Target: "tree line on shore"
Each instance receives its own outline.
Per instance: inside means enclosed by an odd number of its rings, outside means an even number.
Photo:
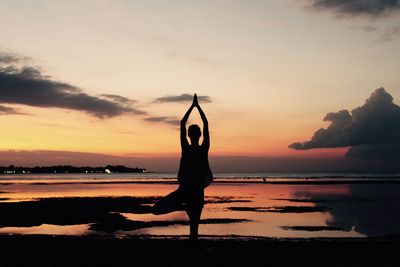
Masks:
[[[139,167],[132,168],[121,165],[107,165],[103,167],[76,166],[66,165],[49,166],[45,166],[25,167],[11,165],[7,167],[3,166],[0,166],[0,174],[14,174],[37,173],[143,173],[148,171],[143,168],[137,168]]]

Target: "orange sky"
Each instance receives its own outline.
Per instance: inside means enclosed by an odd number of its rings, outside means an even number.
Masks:
[[[390,40],[382,40],[381,35],[399,22],[398,15],[373,21],[366,19],[335,19],[330,12],[315,12],[305,9],[302,1],[216,1],[205,1],[197,4],[174,1],[154,1],[134,3],[129,1],[47,1],[43,0],[22,5],[14,2],[0,2],[0,30],[2,34],[1,52],[26,58],[17,67],[36,66],[48,79],[73,85],[89,95],[114,94],[135,100],[132,106],[146,112],[146,115],[128,114],[99,118],[81,110],[52,107],[39,107],[3,101],[1,105],[18,109],[22,114],[1,114],[0,150],[50,150],[101,153],[121,156],[134,155],[143,157],[180,155],[178,125],[144,121],[145,116],[164,116],[180,120],[190,103],[154,103],[155,98],[197,93],[211,98],[211,103],[201,103],[209,119],[211,135],[211,155],[230,155],[277,157],[337,157],[344,154],[345,149],[294,151],[286,147],[293,142],[308,140],[316,130],[329,124],[322,121],[326,113],[360,106],[376,87],[384,86],[399,103],[400,38],[394,34]],[[367,24],[379,29],[370,33],[361,30]],[[196,111],[190,122],[200,123],[199,117]]]

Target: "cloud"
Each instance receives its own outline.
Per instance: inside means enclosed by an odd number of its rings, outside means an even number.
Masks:
[[[18,63],[22,61],[28,60],[30,58],[25,57],[21,57],[16,54],[3,52],[0,51],[0,64],[5,64]]]
[[[111,94],[101,94],[100,96],[102,97],[121,104],[128,104],[137,103],[137,101],[135,100],[130,99],[119,95]]]
[[[368,98],[363,106],[354,109],[350,112],[345,109],[335,113],[328,113],[323,120],[331,123],[327,128],[322,128],[316,131],[311,139],[302,143],[298,142],[289,145],[290,149],[303,150],[318,148],[352,147],[346,154],[347,157],[363,159],[368,159],[395,160],[400,158],[397,156],[400,143],[400,107],[393,103],[393,97],[382,88],[379,88]]]
[[[388,15],[400,12],[400,0],[312,0],[311,7],[316,10],[329,10],[335,13],[340,16],[347,17],[354,17],[359,16],[376,18],[380,17],[384,17]]]
[[[20,110],[10,107],[8,107],[0,105],[0,115],[8,115],[25,114],[18,111]]]
[[[383,33],[380,39],[379,40],[384,42],[388,42],[393,40],[395,37],[400,36],[400,27],[398,26],[394,27],[392,27],[386,28],[383,32]]]
[[[389,27],[383,28],[379,28],[369,25],[359,27],[358,28],[369,34],[374,34],[377,38],[376,37],[376,42],[389,42],[396,38],[400,36],[400,27],[398,26]]]
[[[306,7],[312,10],[317,11],[325,10],[330,11],[337,15],[338,18],[345,18],[349,19],[356,18],[368,18],[368,24],[375,24],[373,25],[367,25],[354,27],[360,29],[367,33],[376,37],[375,42],[388,42],[399,36],[400,36],[400,27],[396,26],[383,26],[376,23],[376,19],[384,18],[400,14],[400,0],[308,0],[310,4]]]
[[[368,33],[374,32],[378,30],[376,27],[370,25],[367,25],[360,27],[362,30]]]
[[[298,150],[304,150],[314,148],[330,148],[335,147],[350,146],[347,136],[347,133],[342,129],[351,124],[352,117],[347,110],[342,110],[336,113],[329,113],[324,117],[323,121],[332,122],[326,129],[322,128],[316,131],[310,141],[307,141],[303,143],[293,143],[288,147]]]
[[[134,106],[138,101],[126,97],[114,94],[101,94],[97,96],[87,94],[80,88],[74,85],[64,82],[56,80],[50,76],[44,74],[40,68],[27,65],[31,59],[27,57],[22,57],[16,54],[0,52],[0,115],[22,114],[27,115],[15,108],[2,105],[1,104],[10,104],[25,105],[34,107],[51,108],[59,108],[80,111],[101,119],[113,117],[125,114],[144,115],[143,120],[148,122],[175,125],[179,125],[179,120],[174,117],[160,116],[152,116],[145,111]],[[155,102],[177,102],[192,101],[193,96],[188,94],[184,94],[177,96],[168,96],[157,98]],[[199,96],[199,101],[204,102],[212,102],[209,96]]]
[[[385,160],[396,161],[400,160],[400,144],[383,144],[379,145],[365,145],[355,146],[349,149],[346,154],[346,157],[351,158],[367,160]]]
[[[180,121],[180,120],[174,117],[160,116],[156,116],[154,117],[148,117],[144,118],[144,121],[150,122],[163,123],[172,125],[176,126],[179,125]]]
[[[152,102],[159,103],[180,102],[191,102],[193,99],[193,95],[189,94],[180,94],[182,95],[170,96],[166,96],[158,98],[157,98]],[[198,96],[198,98],[199,102],[208,103],[212,102],[211,98],[208,96]]]
[[[102,97],[93,96],[85,93],[79,88],[73,85],[55,80],[50,77],[43,74],[40,68],[28,66],[19,67],[9,64],[5,66],[0,66],[0,103],[15,104],[19,104],[38,107],[60,108],[80,111],[85,112],[95,117],[102,118],[112,117],[124,114],[145,114],[145,112],[131,106],[133,101],[121,96],[115,95],[102,95]],[[14,63],[20,59],[16,56],[0,53],[2,63]]]

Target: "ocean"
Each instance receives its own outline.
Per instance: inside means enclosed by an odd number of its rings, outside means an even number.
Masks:
[[[264,172],[260,173],[218,173],[214,174],[215,181],[256,181],[263,181],[263,179],[270,181],[302,181],[300,180],[335,181],[351,180],[360,181],[382,181],[400,178],[400,172]],[[54,182],[99,181],[154,181],[172,181],[176,181],[177,173],[151,172],[145,173],[90,173],[76,174],[68,173],[46,174],[0,174],[0,183],[5,182],[41,182],[45,181]]]

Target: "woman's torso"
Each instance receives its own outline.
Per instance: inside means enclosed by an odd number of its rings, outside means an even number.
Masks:
[[[208,158],[208,149],[202,146],[194,146],[190,145],[182,150],[182,154],[180,164],[178,175],[178,180],[180,184],[184,186],[199,187],[204,188],[213,178],[212,172],[209,165]]]

